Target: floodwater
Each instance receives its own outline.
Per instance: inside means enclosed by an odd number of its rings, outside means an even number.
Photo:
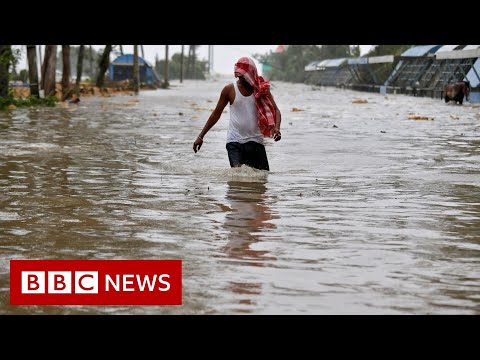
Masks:
[[[480,108],[447,104],[438,99],[366,93],[296,84],[272,83],[272,91],[283,114],[282,140],[276,144],[269,138],[266,145],[271,171],[267,173],[247,168],[230,170],[225,146],[228,112],[207,135],[201,151],[195,155],[191,147],[218,99],[220,91],[231,79],[219,79],[215,81],[174,83],[170,90],[143,91],[139,97],[123,96],[82,99],[81,104],[45,109],[18,109],[0,113],[0,314],[480,314]],[[183,306],[9,306],[9,259],[179,259],[183,261]],[[430,117],[434,120],[411,120],[412,115]]]

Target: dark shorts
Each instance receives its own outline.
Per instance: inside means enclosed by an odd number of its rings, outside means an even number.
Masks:
[[[226,148],[228,153],[229,160],[231,167],[238,167],[244,164],[253,168],[261,170],[265,170],[269,171],[269,165],[264,145],[258,143],[253,141],[248,142],[243,144],[236,142],[230,142],[226,144]]]

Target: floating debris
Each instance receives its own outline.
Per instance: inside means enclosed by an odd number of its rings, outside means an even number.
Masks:
[[[353,100],[352,103],[355,104],[364,104],[368,103],[368,100],[363,99],[359,99],[357,100]]]
[[[300,112],[305,110],[299,108],[293,107],[291,111],[294,112]]]
[[[181,112],[178,113],[179,116],[183,116],[184,114]]]
[[[417,115],[410,115],[408,118],[408,119],[413,120],[434,120],[434,118],[432,117]]]
[[[338,128],[338,126],[334,125],[333,124],[332,128]]]
[[[460,117],[455,115],[450,115],[451,118],[456,120],[460,119]]]
[[[382,133],[386,133],[386,131],[382,131],[384,130],[380,131]]]
[[[117,106],[134,106],[137,104],[134,102],[128,101],[130,102],[122,103],[111,103],[108,105]]]

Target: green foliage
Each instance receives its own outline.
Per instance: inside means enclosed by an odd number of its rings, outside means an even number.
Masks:
[[[5,50],[1,56],[0,54],[0,64],[7,64],[9,68],[9,80],[17,81],[18,80],[22,80],[16,70],[18,64],[22,55],[22,48],[16,48],[10,44],[10,48],[6,52]]]
[[[18,74],[10,73],[9,76],[10,81],[15,81],[28,82],[28,72],[26,69],[22,69]]]
[[[302,82],[306,79],[304,69],[306,65],[313,61],[326,59],[359,56],[360,50],[358,45],[304,45],[287,45],[285,51],[280,53],[275,53],[271,51],[267,54],[257,54],[253,55],[256,60],[263,64],[271,66],[273,70],[264,73],[264,77],[270,80],[275,80],[291,82]]]
[[[265,71],[263,75],[267,80],[275,80],[291,82],[303,82],[305,79],[304,67],[313,61],[318,61],[330,59],[356,57],[360,56],[360,45],[287,45],[285,51],[280,53],[275,53],[271,51],[266,54],[255,54],[253,57],[261,63],[265,65],[265,69],[271,67],[271,71]],[[399,55],[413,45],[377,45],[365,56]]]
[[[415,45],[374,45],[370,51],[365,55],[368,56],[373,56],[394,55],[400,55],[405,51]]]
[[[405,51],[415,45],[374,45],[370,51],[365,55],[371,57],[375,56],[394,55],[401,55]],[[378,64],[376,68],[377,74],[383,74],[379,77],[385,79],[391,74],[393,70],[396,65],[396,62],[392,64],[387,63],[383,64]]]
[[[98,69],[98,64],[103,52],[103,48],[97,51],[92,46],[92,53],[90,54],[90,45],[85,45],[84,51],[83,62],[82,77],[88,76],[91,82],[95,82]],[[76,77],[77,69],[78,55],[80,46],[70,45],[70,63],[71,67],[72,77]],[[56,70],[62,71],[63,67],[63,61],[61,49],[61,45],[59,47],[57,55]],[[93,67],[91,71],[90,64],[90,57]]]
[[[15,69],[19,62],[22,54],[22,50],[18,48],[12,48],[10,56],[10,63],[12,64],[12,68]]]
[[[0,97],[0,110],[6,110],[10,105],[14,105],[16,107],[23,107],[44,106],[51,107],[55,106],[56,102],[58,102],[57,98],[52,96],[43,98],[39,98],[31,96],[25,99],[20,99],[13,96],[12,92],[6,97]]]
[[[180,79],[181,59],[181,53],[175,53],[172,57],[169,62],[169,79]],[[207,61],[197,60],[195,62],[195,79],[202,80],[206,80],[205,74],[207,71]],[[155,70],[159,76],[163,80],[164,78],[164,65],[165,61],[157,59],[155,65]],[[191,78],[187,76],[187,56],[184,56],[184,62],[183,67],[184,75],[184,79],[188,79]]]
[[[360,57],[361,53],[360,45],[350,45],[350,52],[353,58],[354,57]]]
[[[11,48],[8,48],[4,47],[4,49],[2,53],[0,55],[0,65],[6,66],[5,65],[10,66],[8,65],[12,62],[13,56],[13,52]],[[11,45],[7,45],[5,46],[9,46]]]

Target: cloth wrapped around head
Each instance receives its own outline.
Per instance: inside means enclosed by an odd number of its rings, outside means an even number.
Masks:
[[[258,75],[256,66],[252,59],[245,57],[241,57],[235,65],[234,70],[235,77],[239,77],[242,76],[253,88],[259,117],[258,122],[260,130],[264,136],[270,137],[275,124],[275,109],[271,100],[267,95],[270,87],[270,83],[265,81],[263,77]]]

